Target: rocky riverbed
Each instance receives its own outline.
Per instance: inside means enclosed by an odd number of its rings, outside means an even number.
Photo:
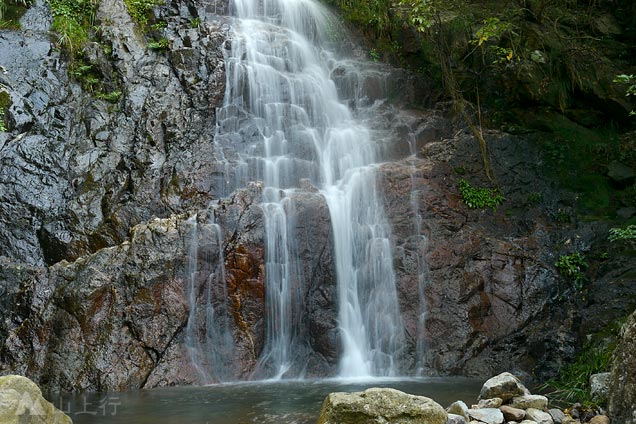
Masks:
[[[325,399],[318,424],[386,423],[391,424],[511,424],[515,423],[528,424],[609,424],[609,417],[602,412],[581,408],[580,404],[564,410],[550,406],[547,396],[533,394],[511,373],[506,372],[489,379],[484,384],[475,403],[468,407],[464,401],[458,400],[445,409],[431,399],[421,396],[414,396],[389,388],[372,388],[356,393],[332,393]]]

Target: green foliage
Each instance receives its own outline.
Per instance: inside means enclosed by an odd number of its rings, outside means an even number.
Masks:
[[[58,33],[58,42],[65,47],[72,57],[81,49],[82,44],[89,40],[89,33],[93,25],[98,4],[98,0],[48,0],[53,18],[52,29]]]
[[[121,97],[122,93],[121,91],[111,91],[113,92],[105,93],[98,93],[96,97],[99,99],[107,101],[113,103],[117,103]]]
[[[190,27],[193,29],[199,28],[201,24],[201,18],[199,17],[195,17],[197,18],[192,19],[190,23]]]
[[[608,239],[610,242],[627,241],[632,242],[636,242],[636,225],[631,224],[624,228],[611,228],[609,231],[609,235]]]
[[[578,357],[576,361],[563,367],[559,376],[548,381],[540,388],[551,390],[547,394],[553,403],[566,405],[570,405],[576,402],[580,402],[585,405],[594,405],[594,399],[590,396],[589,383],[591,375],[609,371],[611,357],[615,347],[615,343],[607,347],[592,347],[588,346]]]
[[[150,42],[147,47],[152,50],[161,51],[165,50],[168,46],[168,39],[164,37],[159,40]]]
[[[471,40],[471,44],[480,46],[489,41],[498,41],[506,32],[510,31],[512,27],[511,23],[502,21],[496,17],[491,17],[483,20],[483,25],[477,30],[475,39]]]
[[[369,51],[369,57],[370,57],[372,61],[376,62],[380,61],[381,57],[381,55],[377,49],[373,48],[372,47]]]
[[[464,179],[460,179],[459,184],[459,190],[462,196],[464,202],[468,207],[473,209],[490,207],[494,210],[505,201],[505,199],[498,189],[478,188],[473,187]]]
[[[616,76],[613,82],[623,84],[628,84],[626,91],[626,96],[631,96],[636,95],[636,75],[631,75],[621,74]],[[636,116],[636,111],[632,110],[630,113],[631,116]]]
[[[585,406],[595,406],[596,400],[591,397],[589,383],[591,375],[609,371],[611,366],[611,359],[616,346],[616,341],[624,319],[620,319],[611,323],[599,333],[593,335],[584,345],[574,362],[565,365],[561,369],[560,375],[547,381],[539,388],[546,392],[552,403],[568,406],[580,401]]]
[[[27,9],[32,4],[32,0],[0,0],[0,29],[6,29],[15,30],[20,29],[20,19]]]
[[[133,20],[141,26],[143,27],[147,25],[149,21],[149,15],[153,8],[158,5],[163,4],[163,0],[125,0],[128,10]]]
[[[6,123],[5,125],[4,119],[6,111],[11,105],[11,101],[9,93],[3,89],[0,89],[0,132],[6,132],[7,130]]]
[[[560,257],[554,265],[561,275],[572,281],[576,289],[580,291],[583,287],[584,277],[584,270],[588,267],[588,263],[585,261],[585,257],[579,252],[576,252],[569,255],[564,255]]]

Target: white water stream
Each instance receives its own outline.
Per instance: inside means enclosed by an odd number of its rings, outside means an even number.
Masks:
[[[219,128],[217,139],[233,145],[237,152],[234,186],[239,187],[252,180],[262,180],[264,184],[262,207],[265,217],[266,243],[266,342],[258,364],[258,378],[302,378],[294,364],[307,358],[298,358],[299,347],[304,344],[299,317],[303,294],[298,287],[301,279],[294,228],[295,212],[293,194],[305,187],[307,181],[324,196],[329,209],[333,231],[333,244],[338,290],[338,321],[342,346],[339,377],[401,376],[399,353],[404,347],[404,330],[397,298],[389,227],[376,181],[376,166],[381,160],[379,147],[372,134],[340,99],[331,73],[341,65],[351,69],[351,61],[341,62],[334,53],[329,38],[338,27],[333,17],[318,3],[311,0],[233,0],[233,12],[238,18],[226,47],[227,84],[223,108],[219,110]]]

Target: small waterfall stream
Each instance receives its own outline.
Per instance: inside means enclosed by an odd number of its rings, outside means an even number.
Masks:
[[[218,126],[215,145],[232,147],[233,157],[222,156],[227,164],[228,191],[245,185],[248,181],[261,180],[264,184],[261,207],[264,213],[266,236],[266,341],[252,378],[282,379],[302,377],[306,359],[299,354],[308,343],[302,330],[301,308],[304,294],[300,288],[303,277],[299,267],[294,223],[296,219],[294,196],[310,186],[325,198],[332,224],[335,271],[338,287],[338,321],[342,350],[338,374],[343,377],[398,376],[404,372],[399,356],[404,347],[405,332],[399,308],[390,238],[391,232],[376,179],[376,166],[382,160],[380,147],[370,131],[341,100],[332,76],[335,70],[352,67],[352,61],[339,59],[329,38],[337,24],[333,17],[318,3],[311,0],[235,0],[231,6],[237,18],[233,32],[225,47],[227,80],[224,104],[217,114]],[[211,328],[218,328],[212,321],[206,320]],[[216,316],[213,308],[205,317]]]

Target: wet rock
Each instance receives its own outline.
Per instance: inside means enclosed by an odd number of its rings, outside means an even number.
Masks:
[[[371,388],[363,392],[349,393],[332,393],[328,395],[323,404],[318,424],[359,423],[394,423],[447,424],[447,414],[441,406],[426,397],[410,395],[393,389],[385,388]]]
[[[609,405],[609,414],[615,422],[636,422],[636,374],[632,371],[636,369],[636,313],[632,313],[622,327],[619,341],[614,352],[610,382]]]
[[[14,375],[10,375],[0,377],[0,423],[5,424],[39,424],[43,423],[52,424],[72,424],[72,420],[65,414],[61,411],[57,409],[43,397],[41,391],[35,383],[25,377]]]
[[[506,421],[521,421],[526,417],[526,412],[522,409],[515,408],[508,405],[502,405],[500,409]]]
[[[541,410],[533,408],[528,408],[526,411],[526,419],[536,422],[538,424],[553,424],[553,420],[550,414]]]
[[[483,385],[479,395],[479,399],[490,399],[496,397],[500,398],[504,401],[509,400],[516,396],[524,395],[527,390],[517,377],[508,372],[505,372],[489,379]]]
[[[482,409],[469,409],[468,413],[471,418],[487,424],[502,424],[504,421],[504,417],[502,413],[499,409],[493,408],[484,408]]]
[[[522,409],[534,408],[535,409],[543,409],[547,408],[548,400],[545,396],[537,395],[526,395],[522,396],[514,397],[510,405],[515,408]]]

